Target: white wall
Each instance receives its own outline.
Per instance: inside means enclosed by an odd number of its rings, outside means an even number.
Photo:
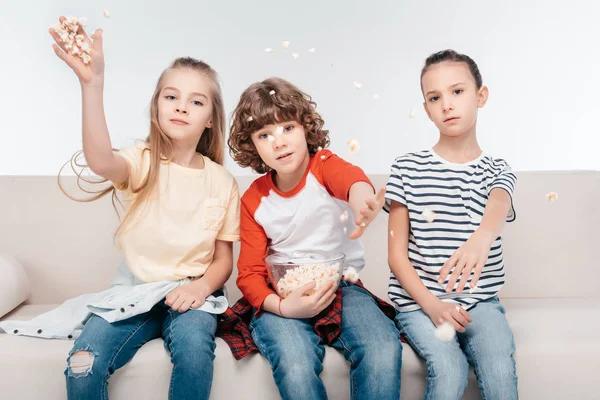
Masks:
[[[331,134],[332,149],[364,168],[369,173],[388,173],[390,163],[399,154],[432,146],[438,135],[421,108],[419,73],[427,54],[449,47],[468,54],[478,62],[485,83],[490,89],[490,101],[480,112],[478,134],[484,151],[507,159],[516,170],[600,169],[600,159],[597,155],[600,82],[600,58],[598,50],[600,3],[591,1],[419,1],[277,0],[261,1],[233,0],[176,0],[169,5],[163,0],[89,0],[3,0],[0,8],[1,90],[0,103],[1,139],[0,175],[55,175],[62,164],[80,147],[80,96],[77,78],[53,53],[47,30],[60,14],[87,16],[90,30],[100,27],[105,30],[106,78],[105,102],[109,127],[115,148],[130,144],[133,138],[147,136],[148,103],[159,73],[177,56],[189,55],[208,61],[221,75],[227,114],[231,113],[241,92],[252,82],[274,75],[288,79],[313,96]],[[360,154],[349,157],[345,143],[355,137],[363,144]],[[228,167],[236,174],[251,174],[228,159]],[[292,42],[288,50],[281,49],[283,39]],[[353,80],[364,84],[360,91],[352,87]],[[418,109],[414,120],[407,117],[413,107]],[[103,18],[103,9],[111,11],[111,19]],[[277,50],[273,55],[263,52],[268,46]],[[301,54],[297,60],[291,60],[292,51]]]

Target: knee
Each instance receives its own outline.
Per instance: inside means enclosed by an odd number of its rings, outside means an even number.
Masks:
[[[390,375],[399,376],[402,362],[402,346],[399,337],[390,337],[389,339],[381,341],[374,341],[365,345],[354,355],[361,364],[366,364],[366,367],[376,375],[380,376],[385,375]]]
[[[297,347],[295,351],[290,348],[286,348],[281,351],[276,352],[274,359],[273,368],[277,370],[287,380],[292,380],[300,382],[305,379],[319,375],[322,369],[322,364],[321,349],[316,346],[304,346]]]
[[[429,378],[434,381],[436,386],[445,388],[448,393],[462,393],[466,388],[468,384],[469,365],[465,357],[454,357],[447,355],[440,354],[430,358],[427,362],[429,373]]]
[[[75,350],[69,357],[67,361],[67,369],[66,373],[69,378],[84,378],[93,375],[99,375],[94,373],[95,369],[97,372],[98,368],[96,364],[96,359],[98,354],[88,349],[89,350]]]

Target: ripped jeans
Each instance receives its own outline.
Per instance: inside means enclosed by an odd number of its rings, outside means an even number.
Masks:
[[[65,372],[66,378],[68,399],[108,399],[108,380],[113,373],[127,363],[144,343],[159,337],[163,337],[165,346],[169,352],[173,366],[168,399],[209,399],[212,380],[217,316],[203,311],[188,311],[180,314],[159,301],[150,311],[119,322],[110,323],[94,314],[85,325],[82,333],[76,341],[68,359],[68,366]]]

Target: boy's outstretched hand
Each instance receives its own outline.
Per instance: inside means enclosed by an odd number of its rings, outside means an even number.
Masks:
[[[348,236],[353,240],[361,237],[368,226],[375,218],[385,203],[385,188],[381,188],[376,195],[366,199],[365,205],[356,216],[356,229]],[[368,187],[372,194],[372,188]]]

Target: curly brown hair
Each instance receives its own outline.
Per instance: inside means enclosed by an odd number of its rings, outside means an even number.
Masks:
[[[232,115],[228,144],[232,158],[242,167],[251,167],[255,172],[263,174],[272,171],[270,167],[261,159],[252,141],[251,135],[265,126],[288,121],[295,121],[304,126],[309,153],[313,155],[322,148],[327,147],[330,142],[327,130],[322,129],[324,122],[320,115],[316,112],[316,104],[311,97],[289,82],[280,78],[270,78],[260,82],[254,83],[243,92],[237,105]]]

